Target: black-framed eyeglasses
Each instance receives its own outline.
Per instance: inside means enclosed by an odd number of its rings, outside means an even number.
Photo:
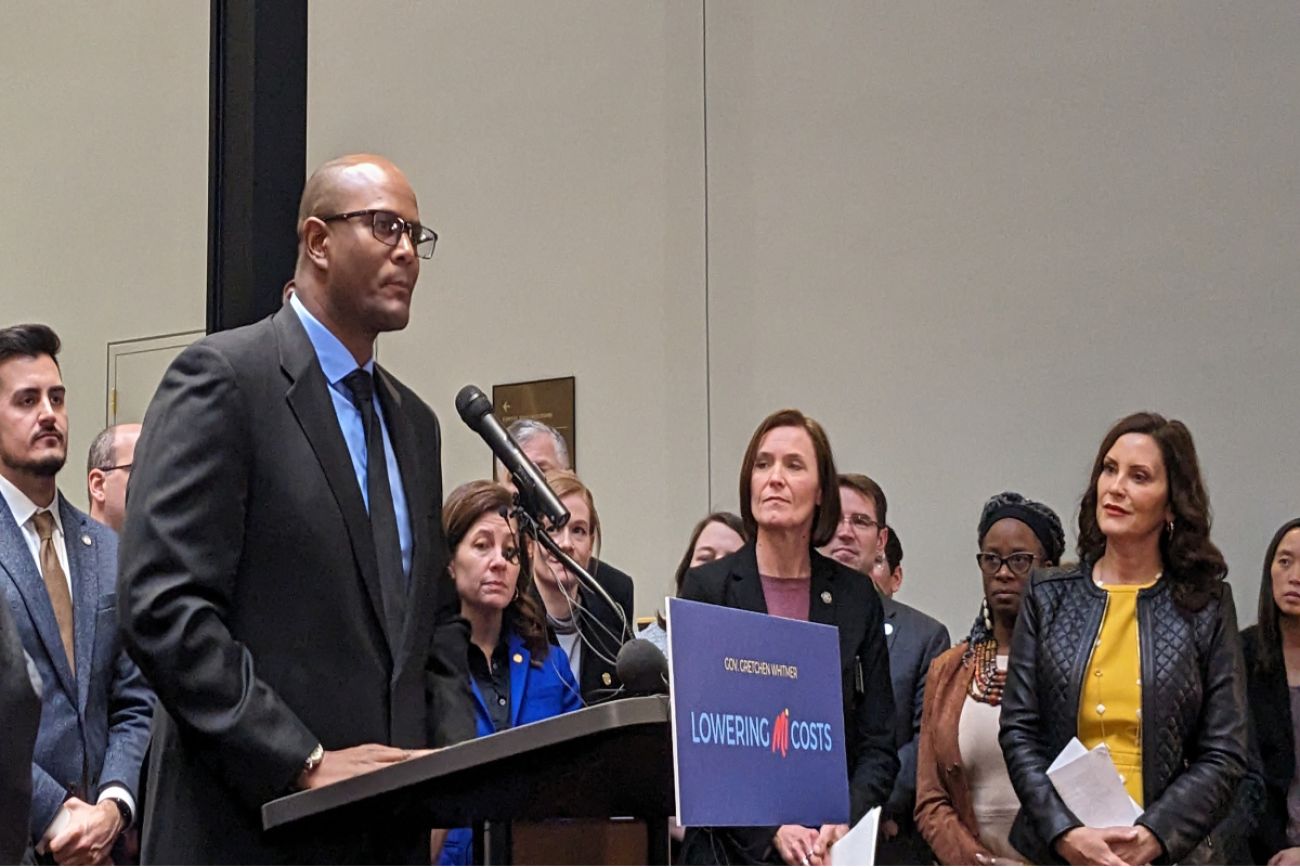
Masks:
[[[401,235],[405,234],[409,236],[416,254],[422,259],[431,259],[438,239],[437,233],[417,222],[407,221],[391,211],[376,209],[366,209],[319,217],[325,223],[359,217],[370,217],[373,236],[386,245],[396,247],[400,242]]]
[[[1021,576],[1028,575],[1038,555],[1028,552],[1014,552],[1006,557],[1002,557],[992,552],[979,552],[976,556],[977,565],[984,574],[991,576],[997,573],[1005,564],[1014,575]]]
[[[130,470],[134,463],[123,464],[105,467],[100,467],[101,471],[107,473],[116,470]]]
[[[860,530],[865,532],[882,525],[869,515],[862,513],[846,513],[841,516],[840,523],[848,522],[853,529]]]

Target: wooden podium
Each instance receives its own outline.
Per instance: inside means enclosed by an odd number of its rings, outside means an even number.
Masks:
[[[669,702],[665,695],[617,700],[470,741],[320,789],[295,793],[263,805],[263,827],[269,834],[290,827],[301,831],[310,823],[366,823],[371,816],[409,815],[431,828],[475,827],[476,859],[498,863],[522,863],[531,860],[522,850],[511,853],[509,826],[516,821],[632,818],[644,822],[644,864],[668,864],[668,818],[675,810]],[[578,860],[590,864],[599,853],[585,847]],[[543,847],[537,857],[551,859]]]

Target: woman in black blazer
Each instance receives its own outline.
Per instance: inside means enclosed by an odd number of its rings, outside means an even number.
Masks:
[[[1250,842],[1251,853],[1258,864],[1300,864],[1300,783],[1296,771],[1296,703],[1300,701],[1300,517],[1283,524],[1272,539],[1264,561],[1259,600],[1258,624],[1245,629],[1241,635],[1246,666],[1248,698],[1252,717],[1253,748],[1263,776],[1266,797]],[[1288,809],[1289,795],[1294,791],[1296,814]]]
[[[887,799],[899,767],[893,739],[893,706],[881,604],[871,582],[861,574],[815,552],[832,538],[840,518],[838,478],[828,439],[820,425],[797,410],[782,410],[766,418],[754,433],[743,460],[740,481],[740,510],[750,543],[736,553],[689,571],[683,580],[680,598],[833,625],[838,628],[852,822]],[[829,864],[828,848],[848,827],[830,824],[817,829],[795,825],[768,828],[687,829],[681,861],[696,864],[741,863]]]

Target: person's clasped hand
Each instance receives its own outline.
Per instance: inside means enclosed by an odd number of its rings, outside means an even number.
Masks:
[[[1068,863],[1075,865],[1142,865],[1152,863],[1163,851],[1160,843],[1149,829],[1141,825],[1098,828],[1076,827],[1064,833],[1058,840],[1056,848]]]
[[[76,798],[70,798],[62,805],[68,816],[67,824],[49,841],[48,848],[56,863],[66,865],[93,865],[109,863],[112,847],[122,829],[123,824],[121,814],[116,804],[108,800],[94,806]]]
[[[778,828],[773,841],[783,861],[791,865],[811,865],[815,867],[831,863],[829,857],[830,847],[848,831],[848,826],[843,824],[828,824],[815,829],[800,825],[784,825]]]

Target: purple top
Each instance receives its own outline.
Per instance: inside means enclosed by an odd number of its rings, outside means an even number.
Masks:
[[[810,592],[811,578],[777,578],[760,575],[768,614],[808,622],[810,610]]]

